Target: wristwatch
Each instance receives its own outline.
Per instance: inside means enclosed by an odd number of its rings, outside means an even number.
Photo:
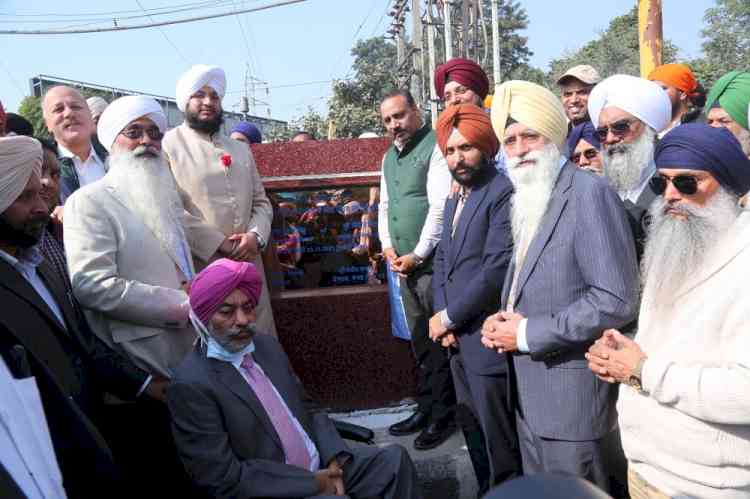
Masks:
[[[642,357],[639,361],[636,367],[630,375],[626,383],[640,392],[643,391],[642,386],[642,371],[647,357]]]
[[[415,253],[411,253],[414,257],[416,263],[416,267],[420,267],[424,263],[424,259],[419,256]]]

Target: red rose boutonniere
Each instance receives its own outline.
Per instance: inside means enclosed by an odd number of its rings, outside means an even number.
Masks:
[[[230,167],[232,163],[232,159],[231,155],[224,153],[221,157],[221,161],[222,163],[225,168],[229,168]]]

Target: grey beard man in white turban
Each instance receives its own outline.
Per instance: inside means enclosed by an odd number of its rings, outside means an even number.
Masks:
[[[647,186],[649,179],[655,174],[654,151],[657,134],[669,126],[671,119],[671,103],[667,94],[659,85],[646,79],[625,75],[613,75],[595,86],[589,97],[588,105],[589,113],[602,145],[603,170],[604,175],[625,204],[635,241],[638,258],[642,254],[648,210],[655,196]]]

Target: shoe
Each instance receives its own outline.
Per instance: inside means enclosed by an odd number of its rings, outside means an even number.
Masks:
[[[423,412],[417,411],[406,419],[390,426],[388,430],[392,436],[404,436],[419,432],[428,426],[429,420],[429,415]]]
[[[414,448],[417,450],[428,450],[436,447],[440,445],[446,440],[455,432],[456,428],[455,422],[451,418],[447,418],[439,422],[432,423],[420,433],[420,435],[414,440]]]

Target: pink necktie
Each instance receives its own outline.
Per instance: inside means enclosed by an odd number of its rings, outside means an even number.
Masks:
[[[308,470],[310,469],[310,455],[301,434],[295,426],[279,395],[275,391],[271,382],[265,374],[258,368],[250,354],[246,354],[243,359],[241,367],[245,374],[246,379],[260,401],[281,440],[287,463]]]

